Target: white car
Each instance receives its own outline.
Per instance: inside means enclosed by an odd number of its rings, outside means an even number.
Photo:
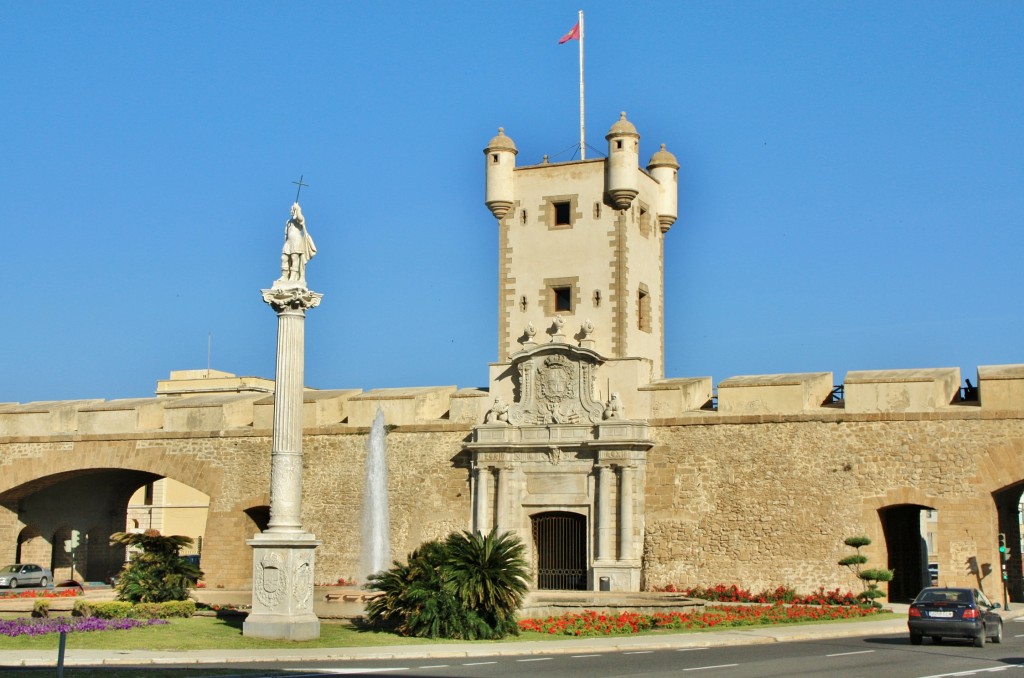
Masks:
[[[0,568],[0,587],[16,588],[20,586],[35,585],[46,587],[52,580],[52,574],[50,570],[35,564],[13,564]]]

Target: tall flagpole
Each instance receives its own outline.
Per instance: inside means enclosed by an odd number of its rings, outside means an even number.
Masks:
[[[583,11],[579,10],[579,48],[580,94],[580,148],[581,160],[585,160],[585,116],[584,93],[584,22]]]

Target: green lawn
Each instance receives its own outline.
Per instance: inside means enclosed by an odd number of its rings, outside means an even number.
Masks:
[[[241,635],[242,621],[238,618],[219,619],[211,617],[194,617],[190,619],[173,619],[167,624],[120,631],[73,633],[67,635],[67,650],[82,649],[142,650],[180,650],[304,648],[370,647],[389,645],[416,645],[461,642],[439,639],[410,638],[384,632],[360,630],[345,622],[322,622],[320,639],[299,642],[257,639]],[[0,650],[56,650],[58,639],[56,634],[34,637],[0,638]],[[564,640],[569,637],[537,633],[524,633],[507,640],[552,641]],[[879,614],[859,621],[875,621],[896,618],[895,614]],[[680,631],[650,631],[646,634],[680,633]],[[481,643],[493,641],[475,641]]]
[[[211,617],[196,617],[189,619],[171,620],[169,624],[121,631],[78,633],[68,634],[67,651],[72,654],[75,649],[112,650],[179,650],[307,648],[367,647],[391,645],[415,645],[462,642],[401,637],[390,633],[359,630],[344,622],[321,622],[321,638],[313,641],[297,642],[262,640],[244,637],[241,633],[242,622],[239,618],[219,619]],[[237,676],[241,678],[255,678],[259,676],[290,676],[290,672],[271,669],[269,665],[267,669],[216,669],[199,666],[177,669],[154,666],[139,669],[110,667],[94,668],[65,667],[64,678],[192,678]],[[56,660],[58,635],[36,637],[0,638],[0,650],[50,650]],[[54,667],[6,668],[0,665],[0,676],[15,678],[52,678]],[[507,641],[560,641],[570,637],[536,633],[524,633]],[[899,617],[891,612],[854,621],[890,620]],[[664,635],[681,631],[649,631],[642,635]],[[836,621],[808,622],[828,624]],[[706,630],[681,633],[700,633]],[[492,641],[476,641],[483,644]]]

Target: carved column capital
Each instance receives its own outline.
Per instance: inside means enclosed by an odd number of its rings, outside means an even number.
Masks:
[[[291,310],[303,313],[307,310],[318,306],[322,298],[322,294],[313,292],[303,287],[276,287],[261,290],[263,300],[272,307],[277,314]]]

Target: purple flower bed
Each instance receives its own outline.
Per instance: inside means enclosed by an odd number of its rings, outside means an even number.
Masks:
[[[0,620],[0,635],[15,637],[23,635],[36,636],[61,632],[84,632],[128,629],[159,624],[167,624],[167,620],[153,619],[143,620],[126,618],[120,619],[105,619],[86,617],[72,617],[58,618],[20,618],[12,620]]]

